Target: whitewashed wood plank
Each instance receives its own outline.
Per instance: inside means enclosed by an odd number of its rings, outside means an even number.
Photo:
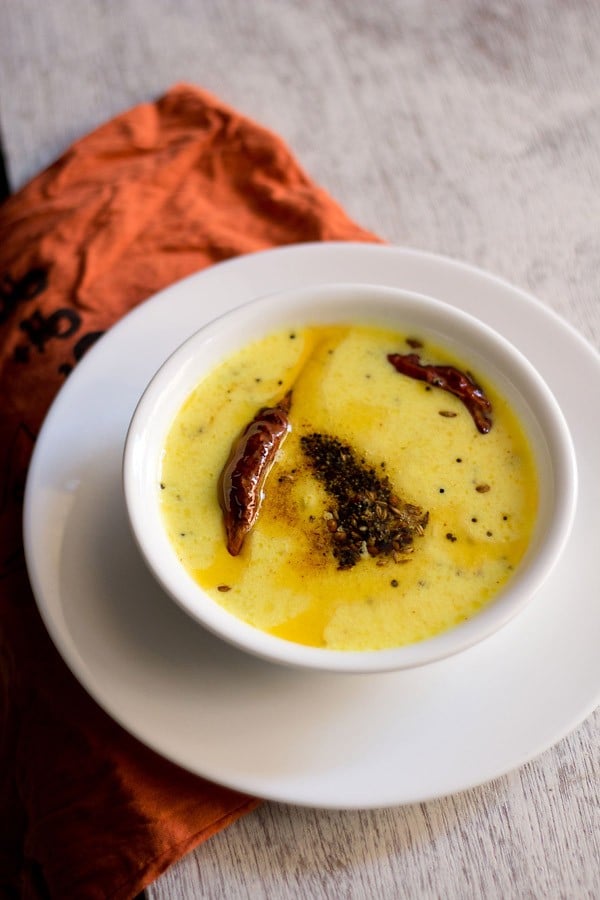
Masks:
[[[157,95],[178,79],[194,80],[278,131],[289,141],[307,170],[339,199],[356,219],[391,241],[467,259],[528,288],[561,313],[571,313],[574,323],[589,338],[600,340],[600,305],[598,301],[600,181],[600,5],[594,2],[570,4],[555,2],[481,4],[464,0],[450,4],[337,1],[224,0],[204,3],[128,0],[99,3],[59,0],[42,7],[34,0],[0,6],[0,113],[10,182],[16,187],[57,156],[72,140],[124,108]]]

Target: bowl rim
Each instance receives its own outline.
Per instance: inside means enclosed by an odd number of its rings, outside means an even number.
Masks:
[[[577,470],[574,446],[564,415],[546,382],[520,350],[495,330],[471,314],[428,295],[395,287],[365,283],[332,282],[285,289],[252,299],[212,319],[187,338],[166,359],[150,379],[137,404],[127,430],[123,454],[122,479],[127,514],[134,540],[148,568],[169,596],[198,623],[236,647],[273,662],[320,671],[363,673],[408,669],[429,664],[464,651],[495,634],[525,608],[551,572],[567,542],[574,519],[577,496]],[[522,396],[538,426],[547,448],[552,471],[553,517],[546,523],[536,554],[528,551],[502,592],[470,619],[439,634],[416,643],[378,650],[336,650],[302,645],[271,635],[231,614],[196,583],[177,558],[164,528],[156,547],[157,530],[149,531],[149,509],[158,514],[159,479],[154,478],[154,503],[140,492],[140,480],[150,480],[150,474],[140,475],[139,457],[143,450],[143,440],[158,409],[170,412],[170,422],[201,376],[246,343],[288,325],[340,321],[330,310],[363,307],[360,324],[374,320],[372,310],[364,311],[365,300],[398,317],[387,326],[402,328],[407,308],[433,323],[427,330],[449,345],[441,323],[465,333],[508,363],[517,396]],[[169,426],[152,446],[157,464]],[[536,442],[523,421],[537,458]],[[206,363],[200,349],[207,351],[212,362]],[[224,345],[233,334],[236,338],[228,349]],[[346,322],[353,315],[345,312]],[[252,337],[247,336],[252,324]]]

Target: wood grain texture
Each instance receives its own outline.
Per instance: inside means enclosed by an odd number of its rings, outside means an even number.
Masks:
[[[180,78],[197,82],[285,136],[310,174],[332,192],[356,219],[390,241],[466,259],[530,289],[573,322],[589,339],[600,341],[600,312],[598,298],[600,192],[600,5],[594,1],[569,3],[553,0],[526,3],[456,0],[452,3],[383,0],[371,5],[352,0],[203,0],[60,0],[42,5],[36,0],[0,5],[0,68],[1,116],[9,179],[16,188],[64,150],[74,139],[126,107],[155,96]]]
[[[452,3],[340,0],[103,0],[23,0],[0,5],[0,121],[9,181],[15,189],[63,151],[75,139],[126,107],[153,97],[180,79],[196,82],[284,136],[311,176],[325,186],[359,222],[392,242],[461,258],[497,273],[533,292],[600,348],[600,5],[596,2],[456,0]],[[190,854],[147,891],[151,900],[202,898],[477,898],[600,898],[599,711],[569,736],[524,768],[479,789],[418,806],[366,812],[325,812],[268,804]]]

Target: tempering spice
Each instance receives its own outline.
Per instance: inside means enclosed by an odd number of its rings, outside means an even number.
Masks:
[[[350,569],[364,556],[393,558],[397,562],[406,562],[406,555],[413,551],[414,536],[422,536],[428,521],[428,514],[419,507],[401,500],[397,497],[387,476],[382,477],[362,459],[358,459],[352,448],[338,439],[325,434],[314,433],[301,437],[301,446],[317,479],[322,483],[333,504],[326,514],[327,526],[334,555],[340,569]]]

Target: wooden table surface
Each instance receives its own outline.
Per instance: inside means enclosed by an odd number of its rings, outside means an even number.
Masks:
[[[158,95],[179,79],[195,82],[284,136],[310,175],[327,188],[357,221],[394,243],[454,256],[486,268],[531,291],[600,348],[600,4],[596,2],[455,0],[451,3],[343,0],[95,0],[23,0],[0,5],[0,125],[9,184],[14,190],[62,152],[70,142],[120,110]],[[536,761],[483,787],[421,805],[377,811],[338,812],[303,809],[269,803],[206,843],[164,874],[147,892],[151,900],[182,898],[371,898],[375,897],[600,898],[599,710]]]

